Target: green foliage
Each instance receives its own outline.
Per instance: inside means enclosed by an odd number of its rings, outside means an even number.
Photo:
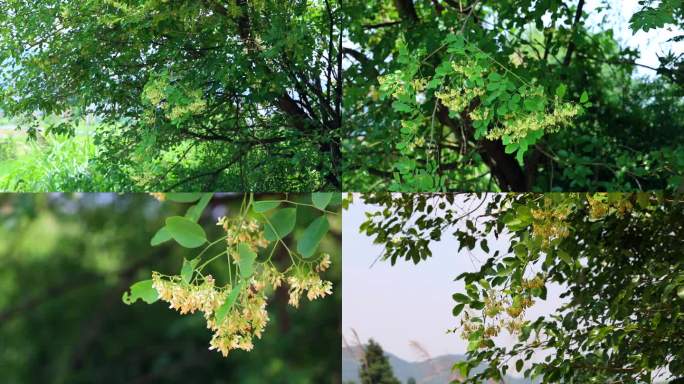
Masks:
[[[206,235],[203,228],[187,218],[179,216],[174,216],[166,219],[166,226],[164,227],[171,237],[175,240],[182,246],[188,248],[195,248],[199,247],[207,242]]]
[[[320,242],[327,233],[329,229],[328,217],[322,216],[312,222],[305,230],[297,245],[297,251],[301,254],[303,258],[310,258],[314,253]]]
[[[267,221],[267,223],[265,227],[264,236],[266,240],[273,241],[280,239],[288,235],[294,228],[296,221],[296,215],[297,211],[296,208],[285,208],[276,211]]]
[[[91,137],[83,136],[70,137],[59,134],[48,134],[37,140],[29,140],[23,135],[10,136],[6,138],[0,137],[0,190],[5,191],[28,192],[42,192],[68,190],[73,191],[106,190],[108,185],[103,173],[93,168],[93,159],[96,155],[96,148]]]
[[[368,343],[364,348],[364,352],[363,363],[359,373],[362,384],[400,384],[400,381],[395,377],[391,366],[381,346],[372,339],[370,339]]]
[[[477,249],[487,255],[477,272],[460,274],[456,279],[465,282],[465,291],[454,293],[454,315],[460,318],[453,332],[457,332],[468,341],[468,359],[455,365],[468,382],[479,383],[489,379],[500,380],[513,367],[527,377],[535,377],[545,383],[568,382],[658,382],[660,372],[667,371],[666,377],[673,380],[684,378],[683,341],[679,336],[684,325],[684,301],[679,293],[684,285],[684,226],[684,201],[681,196],[651,193],[549,194],[442,195],[397,195],[379,194],[365,196],[366,202],[379,205],[381,210],[367,213],[368,218],[361,229],[384,245],[386,258],[393,263],[402,258],[417,263],[431,256],[430,244],[450,232],[459,242],[459,251]],[[537,301],[546,300],[547,288],[551,284],[563,287],[562,301],[550,316],[533,317],[526,311]],[[518,341],[512,346],[497,345],[495,337],[506,332]],[[508,248],[492,250],[487,244],[488,239],[506,243]],[[545,357],[541,361],[532,359],[534,355]],[[483,371],[473,369],[485,363]]]
[[[342,11],[339,2],[208,1],[110,1],[98,2],[68,1],[35,3],[22,0],[0,1],[0,108],[10,117],[25,117],[39,111],[47,115],[79,110],[94,114],[105,123],[98,130],[97,169],[109,170],[107,180],[117,191],[144,190],[253,190],[264,191],[335,190],[340,188],[340,132],[342,125]],[[67,122],[54,130],[69,131],[74,124]]]
[[[160,298],[182,314],[202,312],[208,328],[214,333],[210,343],[210,349],[220,351],[225,358],[234,349],[253,350],[255,339],[260,339],[269,319],[266,298],[284,284],[288,285],[288,303],[297,308],[304,293],[309,301],[332,295],[332,283],[321,279],[320,275],[331,267],[330,254],[323,253],[317,258],[311,259],[330,230],[329,217],[338,213],[324,210],[333,199],[333,194],[306,195],[306,201],[313,200],[315,205],[292,200],[255,200],[254,194],[244,195],[238,215],[219,218],[217,224],[223,228],[225,235],[209,243],[204,229],[197,221],[212,198],[212,193],[154,193],[159,200],[180,203],[194,203],[187,211],[186,216],[171,216],[165,219],[165,225],[152,238],[151,245],[158,245],[172,238],[182,247],[192,249],[206,245],[196,257],[184,260],[179,275],[167,275],[154,271],[151,279],[131,285],[131,294],[125,293],[122,300],[129,305],[141,297],[148,305]],[[304,220],[310,217],[309,208],[322,213],[310,222],[301,234],[296,234],[297,252],[292,251],[287,239],[296,227],[301,207]],[[226,257],[227,280],[220,283],[204,269],[221,260]],[[219,243],[225,243],[225,250],[209,257],[204,256]],[[289,258],[289,264],[277,259],[278,249]],[[281,205],[292,207],[275,209]]]
[[[638,51],[620,47],[607,21],[586,27],[588,13],[586,1],[448,1],[400,0],[396,1],[353,1],[347,9],[352,21],[349,27],[350,50],[345,51],[350,61],[346,84],[346,103],[361,114],[349,113],[349,134],[345,145],[344,189],[364,191],[557,191],[678,189],[682,182],[682,119],[663,118],[670,115],[681,116],[684,112],[682,100],[682,56],[676,51],[662,56],[651,77],[637,76]],[[680,1],[645,1],[633,19],[634,30],[684,25]],[[602,5],[596,12],[620,11],[619,1]]]
[[[662,0],[657,2],[649,0],[644,2],[644,7],[633,15],[630,21],[630,27],[635,31],[641,30],[646,31],[663,27],[667,24],[675,24],[679,21],[680,23],[684,17],[684,6],[680,0]]]
[[[130,295],[128,292],[124,292],[122,299],[123,302],[130,305],[134,303],[138,300],[141,300],[148,304],[151,304],[157,301],[159,298],[157,291],[152,287],[152,279],[140,281],[134,284],[130,287]]]

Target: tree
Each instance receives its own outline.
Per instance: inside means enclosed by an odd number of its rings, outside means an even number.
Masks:
[[[364,350],[364,356],[360,371],[361,384],[400,384],[399,380],[395,377],[391,366],[381,346],[372,339],[371,338]]]
[[[84,113],[93,113],[104,121],[97,138],[103,149],[98,164],[108,171],[108,179],[116,190],[253,190],[280,191],[340,189],[340,131],[342,115],[341,28],[343,15],[337,1],[313,2],[232,1],[43,1],[8,0],[0,2],[0,80],[0,108],[9,116],[23,117],[31,125],[37,110],[47,115],[75,111],[64,123],[49,129],[60,132],[72,132]]]
[[[353,23],[349,27],[349,44],[343,49],[352,64],[346,72],[347,93],[361,114],[348,114],[349,134],[345,152],[345,190],[442,191],[514,191],[675,189],[684,182],[682,141],[684,58],[679,51],[661,55],[659,67],[647,68],[637,61],[638,52],[618,46],[609,20],[598,26],[599,30],[585,26],[590,11],[585,1],[531,0],[478,1],[400,0],[390,1],[358,1],[348,8]],[[680,1],[642,2],[642,9],[632,17],[632,32],[684,24],[684,9]],[[621,2],[604,2],[594,13],[621,6]],[[655,74],[649,80],[635,74],[637,67]],[[661,116],[678,115],[675,124]]]
[[[462,274],[456,278],[465,282],[465,292],[455,292],[453,314],[461,317],[454,330],[469,341],[467,359],[454,365],[473,384],[486,379],[500,379],[513,367],[527,376],[541,377],[543,382],[651,383],[666,378],[675,382],[684,378],[684,333],[684,202],[683,197],[652,193],[575,193],[571,194],[510,194],[478,195],[426,194],[400,195],[378,194],[366,195],[365,200],[381,208],[371,213],[360,229],[385,246],[385,258],[393,264],[402,259],[423,262],[431,256],[430,243],[451,232],[459,242],[458,253],[478,249],[487,255],[478,272]],[[566,288],[562,303],[550,317],[527,318],[526,310],[538,300],[546,300],[548,284],[558,284]],[[513,347],[497,346],[493,338],[504,331],[514,335],[518,341]],[[508,245],[503,249],[490,248],[490,243],[498,239]],[[536,352],[546,353],[543,361],[529,361]],[[484,371],[473,372],[482,362],[486,364]]]

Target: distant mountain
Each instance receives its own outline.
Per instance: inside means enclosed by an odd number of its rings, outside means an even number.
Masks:
[[[393,369],[395,375],[402,383],[406,383],[409,378],[413,377],[418,384],[445,384],[461,378],[458,374],[450,372],[454,363],[464,359],[464,355],[444,355],[438,356],[429,360],[418,362],[409,362],[385,351],[385,353]],[[360,384],[359,372],[360,364],[359,360],[362,355],[361,347],[344,347],[342,354],[342,379],[343,383],[352,381]],[[531,384],[531,380],[510,377],[507,377],[503,382],[507,384]]]

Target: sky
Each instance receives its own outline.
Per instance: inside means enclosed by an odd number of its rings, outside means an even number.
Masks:
[[[639,49],[641,56],[637,63],[654,67],[659,67],[658,55],[663,55],[671,50],[677,53],[684,53],[684,41],[678,43],[666,41],[673,37],[682,34],[682,30],[671,26],[646,32],[640,31],[634,35],[629,26],[629,21],[633,14],[641,8],[637,0],[589,0],[586,4],[586,9],[589,14],[588,24],[598,31],[606,28],[598,26],[605,17],[606,24],[611,26],[621,46]],[[644,68],[637,68],[638,75],[655,76],[655,71]],[[611,4],[610,10],[598,12],[595,10],[605,3]]]
[[[457,327],[458,319],[452,315],[453,301],[451,297],[453,293],[464,290],[463,282],[455,282],[454,278],[463,272],[479,269],[479,262],[486,259],[483,254],[475,250],[471,253],[465,250],[458,254],[458,243],[450,236],[444,236],[443,241],[432,245],[433,257],[415,266],[412,262],[398,261],[394,267],[388,262],[380,261],[373,263],[383,250],[382,246],[373,244],[371,238],[359,233],[358,227],[365,219],[365,212],[376,210],[373,206],[365,205],[356,197],[355,203],[343,212],[343,308],[342,331],[349,344],[355,345],[351,329],[355,329],[364,344],[370,337],[379,342],[385,350],[409,361],[419,361],[424,359],[410,345],[410,341],[417,341],[433,356],[448,354],[465,354],[467,344],[460,336],[446,331]],[[545,302],[539,301],[527,313],[528,319],[550,313],[560,305],[561,286],[552,286]],[[507,248],[507,242],[502,236],[497,243],[493,237],[487,240],[492,251]],[[500,337],[496,341],[511,346],[514,339],[509,336]]]

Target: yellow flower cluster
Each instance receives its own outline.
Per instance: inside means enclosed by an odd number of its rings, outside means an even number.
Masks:
[[[558,103],[552,113],[538,113],[526,114],[516,117],[511,116],[503,121],[502,125],[495,127],[488,132],[486,137],[490,140],[495,140],[507,136],[513,143],[518,142],[528,136],[529,132],[539,131],[543,131],[547,133],[557,132],[562,127],[568,125],[579,112],[579,105],[564,103],[562,104]]]
[[[207,324],[214,333],[210,343],[210,350],[217,350],[226,358],[231,350],[238,349],[249,351],[253,350],[253,337],[260,338],[269,319],[266,309],[266,296],[253,285],[247,287],[241,292],[239,301],[234,304],[229,312],[223,320],[218,324],[214,319],[209,318]]]
[[[253,337],[260,338],[263,331],[269,319],[266,309],[266,296],[262,293],[263,284],[257,284],[254,280],[239,292],[237,299],[223,320],[219,323],[215,316],[216,312],[225,302],[232,288],[228,286],[224,288],[216,288],[214,279],[209,275],[204,278],[202,284],[194,284],[185,282],[178,276],[165,277],[154,271],[152,278],[153,286],[157,291],[161,300],[169,303],[171,308],[177,310],[181,314],[194,313],[198,311],[203,313],[208,327],[214,334],[210,342],[210,350],[217,350],[222,353],[225,358],[232,349],[240,349],[248,351],[253,348]]]
[[[167,112],[166,116],[171,120],[175,120],[191,115],[195,115],[200,114],[206,110],[206,102],[203,98],[202,91],[200,90],[193,90],[188,92],[186,96],[191,100],[189,103],[179,104],[174,104],[171,109]]]
[[[204,100],[202,90],[198,89],[194,89],[188,90],[176,87],[176,90],[183,93],[188,102],[178,103],[168,103],[169,88],[172,87],[166,75],[151,79],[145,86],[141,98],[154,107],[163,109],[167,118],[171,120],[176,120],[189,115],[200,114],[206,110],[206,101]],[[148,120],[153,116],[148,115]]]
[[[152,284],[162,301],[169,303],[169,307],[182,314],[203,313],[207,326],[213,333],[209,349],[219,351],[225,358],[233,349],[252,350],[254,337],[260,338],[269,320],[266,294],[267,288],[279,288],[285,280],[289,285],[289,304],[298,307],[301,296],[305,293],[309,301],[332,294],[332,282],[322,280],[317,274],[312,271],[286,277],[286,273],[278,271],[273,265],[266,263],[259,266],[252,277],[234,286],[217,287],[211,274],[200,278],[201,282],[186,282],[179,276],[166,276],[153,271]],[[230,294],[236,294],[235,301],[220,322],[216,316],[217,311],[224,305]],[[331,262],[329,254],[323,254],[322,258],[314,267],[315,272],[323,272],[330,267]],[[235,289],[240,289],[239,293],[231,291]]]
[[[332,282],[323,280],[316,273],[308,273],[301,275],[295,275],[288,277],[287,281],[289,285],[289,304],[296,308],[298,308],[301,297],[306,291],[306,297],[311,301],[332,294]],[[321,263],[317,268],[319,269],[323,268]]]
[[[321,261],[316,265],[315,270],[317,272],[323,272],[327,270],[330,267],[331,263],[330,255],[326,253],[325,252],[322,256]]]
[[[532,231],[533,236],[540,238],[543,247],[549,246],[552,240],[568,237],[570,233],[568,225],[565,220],[571,212],[571,207],[548,207],[550,208],[537,209],[533,209],[531,213],[534,220],[533,222]]]
[[[448,109],[454,112],[459,112],[464,110],[471,102],[474,98],[484,95],[485,91],[481,88],[465,88],[461,89],[455,88],[451,88],[441,92],[436,92],[435,95]]]
[[[593,220],[598,220],[603,218],[609,214],[614,213],[621,217],[632,211],[633,206],[629,199],[625,198],[614,201],[608,201],[606,194],[597,194],[593,195],[587,195],[587,201],[589,205],[589,217]]]
[[[258,248],[264,248],[268,246],[268,241],[265,239],[263,231],[258,222],[254,219],[239,217],[219,217],[217,225],[222,227],[226,233],[226,239],[231,257],[235,262],[239,261],[240,257],[237,251],[237,244],[243,243],[249,246],[253,252],[258,252]]]
[[[193,313],[200,311],[209,316],[224,302],[227,295],[225,290],[215,288],[215,281],[211,275],[206,276],[201,284],[192,284],[184,282],[179,276],[173,276],[166,278],[157,272],[153,272],[152,278],[153,286],[159,294],[161,300],[169,303],[171,308],[178,311],[182,314]]]
[[[498,336],[502,329],[506,329],[510,334],[515,334],[519,332],[526,323],[523,316],[526,310],[532,306],[534,302],[529,294],[523,291],[531,288],[544,286],[543,278],[539,276],[532,279],[525,280],[522,289],[517,291],[512,297],[502,291],[498,291],[490,288],[483,300],[484,305],[482,318],[474,319],[472,314],[467,310],[461,315],[460,324],[461,337],[468,340],[473,332],[482,331],[484,338],[489,338]]]

